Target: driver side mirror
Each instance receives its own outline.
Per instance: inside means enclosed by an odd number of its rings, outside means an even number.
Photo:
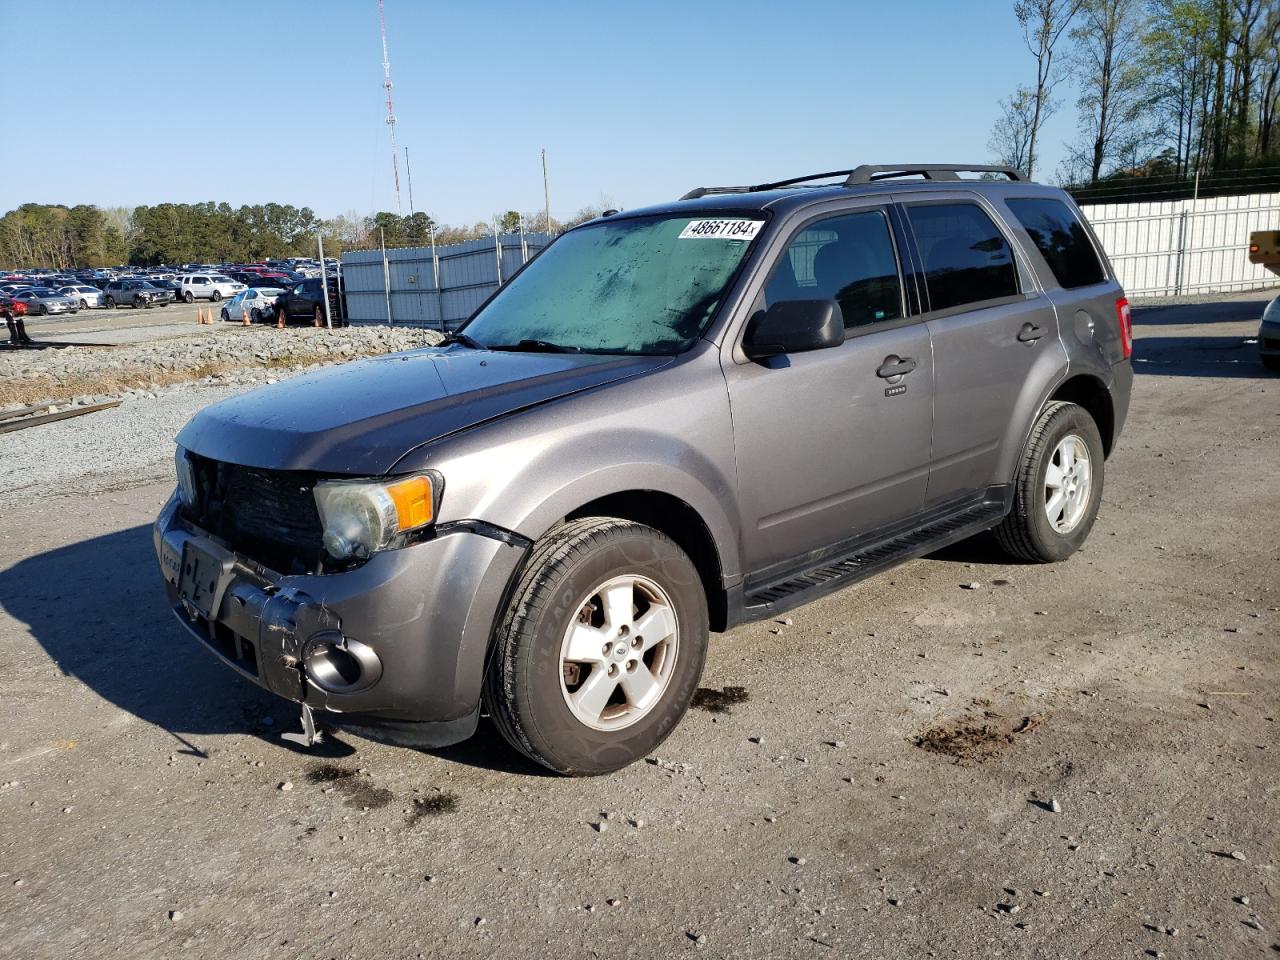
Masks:
[[[748,323],[743,343],[744,352],[752,361],[780,355],[824,349],[841,345],[846,340],[841,308],[835,300],[792,300],[778,302],[752,316]]]

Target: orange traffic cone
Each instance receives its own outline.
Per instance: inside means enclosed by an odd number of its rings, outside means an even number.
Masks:
[[[204,321],[202,308],[197,307],[197,325],[203,325]]]
[[[278,329],[285,329],[285,313],[283,308],[277,306],[276,311],[277,321],[276,325]]]
[[[251,326],[250,314],[248,308],[245,307],[242,300],[241,306],[242,314],[242,326]]]

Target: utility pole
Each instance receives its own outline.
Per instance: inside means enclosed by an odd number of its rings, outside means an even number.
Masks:
[[[387,43],[384,0],[378,0],[384,74],[384,87],[386,95],[386,102],[387,113],[386,122],[390,128],[391,149],[393,161],[393,169],[397,217],[402,215],[400,187],[398,172],[398,153],[395,136],[395,130],[396,118],[394,112],[392,97],[392,85]]]
[[[544,147],[541,152],[543,178],[544,180],[544,195],[545,213],[546,231],[549,238],[552,231],[552,226],[549,199],[549,185],[547,167],[546,151]]]
[[[324,256],[322,237],[320,233],[317,233],[318,250],[321,269],[321,292],[324,309],[326,329],[332,329],[332,321],[329,302],[327,269]]]
[[[409,198],[410,214],[411,216],[415,213],[414,205],[412,183],[412,178],[410,165],[409,148],[406,146],[404,150],[406,158],[406,173]]]

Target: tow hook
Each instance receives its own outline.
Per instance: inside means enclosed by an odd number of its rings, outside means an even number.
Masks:
[[[309,749],[322,742],[324,738],[323,732],[315,723],[313,712],[305,702],[301,707],[301,724],[303,728],[303,733],[287,732],[280,734],[283,740],[303,746]]]

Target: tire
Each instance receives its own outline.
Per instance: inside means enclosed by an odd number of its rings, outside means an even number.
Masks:
[[[229,323],[230,318],[228,310],[224,307],[220,312],[220,317],[222,321],[228,321]]]
[[[87,301],[83,299],[79,300],[80,309],[85,309],[85,310],[89,309],[89,305]]]
[[[589,518],[570,522],[549,534],[532,549],[495,636],[484,688],[484,703],[502,737],[524,756],[560,774],[581,776],[611,773],[647,756],[667,738],[687,710],[702,673],[708,638],[708,610],[701,579],[691,560],[668,536],[650,527],[621,519]],[[586,658],[569,657],[571,633],[587,632],[578,649]],[[640,631],[646,625],[664,638],[646,644]],[[576,696],[593,690],[608,700],[596,698],[600,709]],[[624,623],[612,625],[611,605]],[[605,601],[606,586],[616,604]]]
[[[184,301],[188,304],[192,304],[195,298],[191,291],[186,291],[183,295]]]
[[[48,306],[42,303],[37,310],[37,314],[41,316],[49,316],[49,311]]]
[[[1260,358],[1264,367],[1269,370],[1274,371],[1280,371],[1280,356],[1274,355],[1267,355]]]
[[[150,302],[140,297],[134,299],[132,305],[134,309],[150,308]]]
[[[211,296],[211,301],[216,303],[222,300],[222,296],[220,292],[216,289],[214,289]]]
[[[993,532],[1001,546],[1011,556],[1029,562],[1043,563],[1062,561],[1078,550],[1087,538],[1097,516],[1104,484],[1104,452],[1098,427],[1088,412],[1078,404],[1056,401],[1048,404],[1033,427],[1014,481],[1014,498],[1012,511]],[[1062,494],[1061,516],[1051,522],[1049,511],[1060,511],[1054,500]],[[1057,487],[1051,486],[1050,470],[1059,474]],[[1063,473],[1062,465],[1070,457],[1075,462]]]
[[[261,323],[263,318],[260,309],[255,307],[256,308],[251,308],[250,315],[250,322],[254,324]]]
[[[116,309],[116,303],[113,297],[107,296],[104,302],[104,308],[110,310]]]

